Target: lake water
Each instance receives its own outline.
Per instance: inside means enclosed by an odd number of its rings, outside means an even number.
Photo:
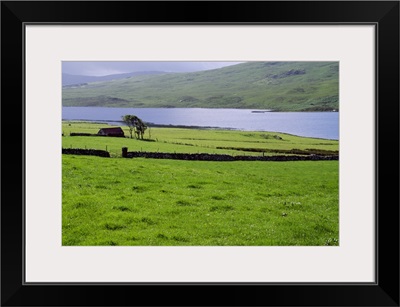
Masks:
[[[121,116],[128,114],[136,115],[145,122],[160,125],[169,125],[209,127],[222,128],[250,131],[266,131],[287,133],[300,136],[339,140],[339,112],[260,112],[260,110],[242,109],[217,109],[195,108],[117,108],[95,107],[62,107],[62,120],[77,120],[94,121],[121,124]]]

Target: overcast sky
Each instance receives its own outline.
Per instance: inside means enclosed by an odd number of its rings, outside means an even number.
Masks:
[[[63,61],[62,66],[62,72],[64,73],[76,75],[99,76],[114,74],[127,73],[141,71],[154,71],[177,72],[188,72],[213,69],[236,64],[241,62],[170,62],[172,61],[164,62],[142,62],[144,61],[131,62],[113,61],[115,62],[99,61]]]

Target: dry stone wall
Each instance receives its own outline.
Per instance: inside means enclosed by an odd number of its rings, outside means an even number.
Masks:
[[[137,151],[135,152],[126,152],[125,157],[130,158],[142,158],[165,159],[190,160],[209,161],[307,161],[330,160],[337,160],[340,158],[336,155],[328,156],[314,155],[300,156],[296,155],[262,156],[235,156],[219,154],[215,154],[201,153],[197,154],[175,153],[142,152]]]
[[[110,153],[106,151],[102,150],[88,149],[70,148],[63,148],[62,150],[62,154],[82,155],[87,155],[105,157],[110,157]]]

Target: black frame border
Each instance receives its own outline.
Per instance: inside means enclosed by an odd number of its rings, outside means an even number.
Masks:
[[[212,306],[399,306],[399,1],[184,1],[1,1],[1,148],[1,205],[1,306]],[[29,23],[42,24],[128,24],[265,24],[376,24],[376,150],[376,169],[377,283],[371,284],[284,284],[241,283],[147,284],[24,284],[24,202],[25,172],[24,63],[24,25]]]

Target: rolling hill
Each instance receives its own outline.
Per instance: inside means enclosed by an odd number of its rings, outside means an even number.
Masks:
[[[81,85],[84,83],[88,83],[114,80],[128,78],[133,76],[144,75],[150,75],[163,74],[163,72],[155,71],[146,71],[142,72],[136,72],[119,74],[115,74],[103,76],[95,76],[77,75],[62,73],[62,85],[64,86],[68,86]]]
[[[147,107],[222,108],[270,109],[274,111],[334,111],[339,109],[339,62],[247,62],[235,65],[212,70],[187,73],[168,73],[153,75],[138,75],[116,80],[89,83],[76,86],[69,86],[63,87],[62,100],[63,106],[93,106],[116,107],[130,107],[143,108]]]

